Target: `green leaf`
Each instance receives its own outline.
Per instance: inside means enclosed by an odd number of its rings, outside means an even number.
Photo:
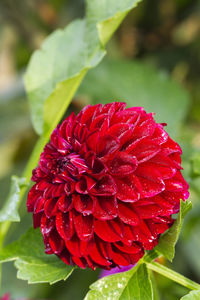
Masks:
[[[15,260],[15,265],[18,270],[17,276],[19,279],[28,280],[29,283],[47,282],[51,284],[61,280],[65,280],[69,277],[72,272],[74,268],[72,266],[68,266],[63,262],[55,255],[49,255],[45,254],[44,249],[44,244],[42,240],[42,235],[39,228],[35,230],[31,228],[18,240],[7,246],[0,251],[0,262],[6,262],[10,261]]]
[[[87,3],[87,15],[88,19],[92,20],[92,22],[96,23],[99,37],[102,44],[103,45],[105,45],[119,25],[124,18],[131,9],[137,5],[139,1],[137,0],[123,0],[125,1],[105,0],[100,1],[98,0],[88,0]]]
[[[181,298],[181,300],[199,300],[200,298],[200,290],[196,291],[192,291],[188,294]]]
[[[165,128],[173,137],[177,136],[180,126],[186,115],[189,102],[189,97],[187,92],[177,83],[171,79],[165,74],[148,65],[138,61],[116,60],[105,60],[96,68],[90,71],[83,82],[78,92],[78,95],[89,96],[91,100],[91,103],[106,103],[114,101],[121,101],[126,102],[129,107],[134,106],[142,106],[149,112],[154,112],[156,113],[155,117],[158,122],[165,122],[169,125]],[[174,111],[176,111],[176,117],[174,117]]]
[[[20,178],[16,176],[12,176],[11,179],[11,183],[10,192],[6,202],[5,203],[3,207],[0,211],[0,222],[9,221],[14,222],[18,222],[20,221],[20,217],[17,210],[18,209],[18,205],[20,198],[20,192],[22,187],[26,185],[26,179],[24,178]]]
[[[177,242],[180,232],[184,217],[192,207],[192,206],[191,202],[187,201],[185,201],[185,202],[181,200],[180,207],[180,211],[176,220],[173,225],[166,233],[162,235],[159,241],[159,243],[156,247],[155,250],[166,257],[169,261],[172,261],[174,257],[175,253],[175,246]]]
[[[138,4],[139,0],[122,0],[118,1],[110,0],[104,0],[100,1],[88,0],[86,10],[86,19],[74,21],[63,30],[58,30],[51,34],[43,43],[41,49],[34,53],[29,64],[25,77],[25,84],[29,99],[33,124],[36,131],[40,134],[44,132],[51,132],[56,126],[69,104],[80,83],[85,75],[88,69],[93,68],[101,61],[105,54],[104,45],[115,31],[129,10]]]
[[[144,264],[139,264],[133,268],[129,271],[109,276],[103,278],[97,281],[90,286],[90,290],[86,296],[84,300],[101,300],[105,299],[114,300],[153,300],[153,295],[152,286],[147,268]]]
[[[199,153],[195,154],[195,155],[192,159],[193,171],[195,174],[200,175],[200,153]]]

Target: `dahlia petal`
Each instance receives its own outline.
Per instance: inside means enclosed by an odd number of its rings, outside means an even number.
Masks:
[[[185,199],[181,190],[181,192],[175,192],[165,191],[162,194],[162,198],[163,196],[164,200],[171,204],[175,206],[175,205],[180,204],[180,200],[183,199]]]
[[[63,213],[59,212],[56,216],[56,228],[59,234],[65,241],[70,239],[73,235],[75,231],[74,232],[74,228],[72,220],[72,216],[71,212],[67,213]]]
[[[70,196],[64,195],[60,197],[59,198],[57,202],[58,209],[62,212],[65,213],[70,210],[71,210],[72,206],[73,206],[72,203],[72,197]]]
[[[115,102],[111,103],[108,103],[103,106],[102,111],[103,112],[107,112],[110,114],[108,115],[112,115],[115,111],[116,112],[124,110],[127,104],[124,102]]]
[[[57,184],[64,183],[64,179],[59,176],[55,176],[52,181],[53,184]]]
[[[119,200],[126,202],[134,202],[138,200],[140,196],[141,186],[141,185],[137,177],[132,174],[129,176],[127,176],[123,178],[115,178],[115,182],[117,186],[117,193],[116,195]]]
[[[153,218],[161,214],[164,214],[165,209],[164,209],[158,205],[154,204],[149,204],[151,205],[135,206],[135,210],[140,217],[140,218],[144,219]]]
[[[94,132],[93,132],[90,134],[88,136],[86,140],[86,143],[90,151],[91,149],[92,151],[96,152],[98,143],[99,143],[99,131],[98,130]]]
[[[179,145],[169,137],[168,137],[167,141],[163,144],[162,145],[162,153],[165,153],[163,154],[168,155],[175,152],[180,152],[178,153],[182,154],[182,151]]]
[[[54,228],[53,232],[52,230],[49,237],[49,243],[51,247],[51,248],[55,254],[60,254],[64,248],[64,242],[62,238],[60,236]]]
[[[189,186],[185,180],[184,179],[181,173],[179,172],[181,171],[177,171],[176,175],[172,178],[165,181],[166,191],[175,191],[188,190]]]
[[[80,240],[79,248],[80,246],[80,252],[81,256],[85,256],[89,255],[89,254],[92,250],[94,246],[94,238],[93,238],[88,241],[86,241]]]
[[[113,242],[120,241],[123,237],[123,223],[119,223],[121,222],[118,220],[110,220],[106,221],[96,220],[94,222],[94,230],[97,235],[103,240],[109,242]]]
[[[45,235],[43,235],[43,239],[45,247],[45,253],[48,254],[54,254],[54,253],[49,243],[49,236]]]
[[[101,127],[104,122],[104,121],[108,116],[108,114],[106,113],[104,114],[102,114],[95,118],[91,124],[89,129],[92,131],[101,128]]]
[[[40,227],[42,215],[43,215],[43,212],[38,212],[40,213],[33,213],[33,227],[36,228]]]
[[[98,157],[101,157],[105,156],[104,158],[105,160],[105,157],[113,153],[117,150],[118,150],[120,146],[120,142],[118,138],[110,135],[104,135],[104,136],[100,138],[99,143],[96,145],[98,146],[97,153]],[[93,142],[94,144],[94,141]]]
[[[81,258],[74,256],[72,256],[72,260],[75,264],[76,265],[81,268],[85,269],[87,265],[87,263],[84,258],[81,257]]]
[[[87,183],[85,177],[83,177],[76,183],[75,188],[76,192],[82,194],[88,194],[87,187]]]
[[[150,241],[146,243],[143,243],[143,248],[146,250],[152,250],[156,245],[157,247],[158,241],[158,237],[157,239]]]
[[[64,191],[64,186],[66,185],[62,184],[58,184],[60,185],[55,185],[52,190],[52,197],[59,197],[65,194]]]
[[[80,124],[82,123],[77,122],[75,127],[73,129],[73,135],[75,139],[81,143],[83,141],[84,141],[89,132],[86,125],[84,124]]]
[[[164,199],[163,194],[160,194],[163,196],[156,195],[158,196],[153,197],[152,200],[153,202],[161,207],[169,209],[173,209],[174,205],[174,202],[173,204],[170,200],[170,202]],[[139,201],[138,202],[139,204]]]
[[[100,252],[96,245],[96,243],[94,243],[93,251],[90,253],[89,257],[96,263],[103,266],[110,266],[111,264],[111,262],[103,257],[103,256]]]
[[[182,169],[181,164],[181,157],[179,153],[177,151],[176,153],[172,153],[168,156],[173,162],[177,169]]]
[[[58,129],[56,128],[52,133],[50,139],[51,143],[51,147],[52,146],[57,149],[58,147]]]
[[[85,256],[85,258],[89,268],[90,268],[94,271],[95,271],[96,265],[97,264],[94,264],[92,260],[87,256]]]
[[[152,141],[153,141],[159,144],[160,145],[166,142],[168,138],[168,135],[166,131],[164,130],[162,125],[158,124],[157,125],[154,132],[152,136]]]
[[[107,167],[106,166],[100,159],[96,158],[95,160],[94,158],[94,161],[92,169],[92,176],[95,177],[96,177],[97,174],[97,179],[101,174],[105,174],[107,170]]]
[[[96,185],[96,181],[93,179],[87,176],[82,176],[78,182],[76,183],[75,188],[76,192],[77,192],[81,194],[88,194],[89,191]]]
[[[96,241],[97,246],[99,249],[100,253],[102,253],[102,254],[105,258],[110,260],[112,257],[112,250],[111,243],[106,242],[101,239],[97,237],[96,238],[95,243]]]
[[[157,143],[153,142],[152,141],[150,138],[145,138],[143,137],[134,141],[126,147],[124,151],[136,157],[139,163],[141,163],[147,161],[153,157],[158,153],[160,152],[160,147]]]
[[[109,220],[114,218],[117,217],[118,213],[118,206],[116,198],[113,196],[99,196],[93,198],[94,202],[94,210],[93,214],[95,218],[102,220]]]
[[[116,194],[116,185],[114,180],[113,179],[110,175],[104,175],[95,185],[90,191],[91,194],[97,196],[111,196]]]
[[[134,226],[133,225],[132,230],[134,237],[135,241],[137,241],[143,244],[145,243],[147,245],[149,243],[151,244],[153,242],[154,238],[150,230],[145,222],[141,220],[139,225],[138,226]]]
[[[65,140],[67,138],[66,133],[66,127],[68,123],[69,123],[67,119],[65,119],[62,123],[60,127],[59,128],[59,132],[60,136],[62,136]]]
[[[91,151],[87,151],[85,154],[85,160],[87,164],[90,168],[93,168],[94,160],[96,159],[96,155],[95,152]]]
[[[55,227],[55,219],[53,218],[47,218],[44,214],[41,219],[41,224],[40,222],[41,229],[41,233],[42,231],[43,236],[48,236],[50,233]]]
[[[54,185],[49,185],[49,187],[45,189],[44,193],[43,194],[43,195],[46,199],[51,198],[53,197],[52,193],[54,190]]]
[[[73,193],[75,185],[75,184],[71,182],[71,185],[70,182],[66,182],[68,183],[65,183],[64,187],[64,191],[66,195],[71,195],[69,194]]]
[[[34,169],[33,168],[31,180],[37,182],[41,179],[45,177],[45,173],[38,167]]]
[[[124,234],[122,240],[120,241],[126,245],[131,246],[134,239],[134,236],[130,226],[126,224],[124,224]]]
[[[119,139],[120,143],[121,146],[129,140],[133,133],[133,125],[131,124],[121,123],[117,123],[119,124],[115,124],[112,126],[107,130],[107,134],[113,136],[117,137]]]
[[[51,198],[47,200],[46,201],[44,205],[44,211],[46,216],[50,218],[51,217],[55,215],[56,215],[57,211],[58,213],[57,198]]]
[[[80,241],[78,237],[77,238],[76,234],[74,234],[71,239],[67,240],[65,240],[65,243],[66,247],[71,254],[78,257],[81,257],[80,246]]]
[[[116,242],[115,244],[114,242],[115,247],[116,247],[123,252],[128,253],[135,254],[141,251],[141,247],[136,244],[137,243],[133,243],[129,246],[125,245],[122,245],[124,244],[120,242]]]
[[[165,184],[163,180],[158,178],[156,181],[141,177],[138,177],[139,180],[142,187],[141,197],[152,197],[160,193],[165,190]]]
[[[165,223],[156,223],[151,220],[146,221],[148,222],[148,228],[149,226],[151,233],[152,231],[153,236],[156,236],[161,234],[165,232],[169,227],[169,225]]]
[[[93,220],[93,216],[91,215],[87,216],[83,216],[82,214],[74,212],[73,217],[75,228],[77,234],[81,241],[86,241],[90,240],[93,236],[94,229]]]
[[[110,164],[109,168],[110,174],[114,176],[118,176],[122,177],[129,175],[135,171],[138,165],[136,157],[135,157],[124,152],[119,152],[113,159]]]
[[[133,266],[134,265],[138,262],[141,257],[143,257],[144,253],[144,251],[142,248],[141,251],[139,253],[135,254],[130,254],[129,256],[130,262]]]
[[[156,124],[153,118],[150,118],[142,122],[139,126],[135,127],[134,132],[134,137],[138,137],[136,138],[150,136],[154,133],[156,126]]]
[[[160,173],[162,179],[168,179],[172,177],[176,174],[176,170],[175,168],[171,168],[159,166],[157,168],[159,173]]]
[[[63,181],[68,183],[69,182],[73,182],[73,180],[71,176],[67,170],[62,171],[60,174],[59,172],[59,177],[60,177],[62,181],[63,179]]]
[[[71,146],[65,139],[59,136],[57,138],[57,142],[58,146],[57,151],[62,154],[67,154],[72,147]]]
[[[110,124],[111,126],[118,123],[122,123],[131,124],[131,126],[132,132],[140,120],[140,115],[135,112],[127,111],[121,111],[117,113],[116,113],[114,117],[113,119],[112,117]]]
[[[28,194],[27,203],[27,208],[28,212],[33,212],[35,204],[38,199],[41,195],[41,193],[40,192],[36,190],[36,185],[33,185]]]
[[[42,197],[38,197],[38,198],[35,203],[34,208],[34,212],[37,213],[38,213],[44,210],[44,203],[46,199]]]
[[[176,172],[176,169],[174,168],[162,166],[153,163],[148,161],[149,162],[145,162],[139,165],[135,173],[138,177],[139,176],[150,179],[151,180],[156,180],[157,178],[166,179],[170,178],[174,176]]]
[[[156,181],[160,176],[161,178],[160,174],[157,169],[155,169],[152,165],[147,162],[145,163],[143,163],[139,165],[135,173],[138,177],[142,177],[148,179],[152,181]]]
[[[95,105],[89,105],[83,108],[81,112],[82,112],[82,115],[80,121],[82,124],[86,124],[89,128],[92,119],[102,110],[102,104],[99,104]]]
[[[73,154],[73,155],[71,154],[67,157],[69,158],[71,163],[78,169],[78,173],[81,174],[85,172],[88,168],[88,166],[86,164],[85,160],[80,157],[79,155]]]
[[[86,181],[87,185],[87,190],[89,191],[95,186],[96,182],[94,179],[88,176],[85,176]]]
[[[49,187],[50,183],[45,180],[41,180],[41,181],[37,183],[35,187],[36,187],[37,190],[43,191],[47,188]]]
[[[118,202],[120,203],[118,204],[119,210],[119,218],[125,223],[130,225],[134,225],[134,226],[139,224],[140,220],[134,209],[134,208],[133,204],[129,203]]]
[[[58,254],[59,257],[65,264],[70,265],[71,263],[71,257],[69,252],[65,247],[62,252]]]
[[[116,248],[112,247],[113,254],[112,255],[112,259],[116,265],[126,266],[130,265],[130,260],[128,255],[127,254],[120,251]]]
[[[92,213],[93,211],[93,199],[88,195],[84,195],[74,194],[73,197],[73,201],[74,207],[76,210],[84,215],[88,215]]]
[[[181,169],[180,163],[178,166],[176,162],[177,161],[175,161],[170,157],[171,155],[170,156],[166,156],[161,153],[159,153],[148,161],[150,163],[152,163],[156,165],[155,168],[161,168],[163,167],[175,169]],[[180,154],[178,153],[175,154],[178,155],[180,158]]]

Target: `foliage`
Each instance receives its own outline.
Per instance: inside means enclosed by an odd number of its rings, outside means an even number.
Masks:
[[[19,178],[15,176],[12,176],[11,181],[11,185],[10,192],[8,198],[3,207],[0,211],[0,222],[10,221],[14,222],[18,221],[17,222],[21,221],[17,210],[20,199],[20,189],[26,185],[26,179],[24,178]]]
[[[131,300],[153,300],[153,295],[152,286],[148,271],[145,265],[143,263],[142,265],[138,264],[138,265],[134,267],[129,271],[109,276],[99,280],[90,286],[91,291],[86,295],[85,300],[91,300],[95,299],[99,300],[102,299]]]
[[[44,246],[40,230],[35,230],[32,228],[17,241],[10,244],[3,249],[0,254],[0,262],[11,261],[15,260],[15,265],[18,270],[17,276],[19,279],[28,280],[29,283],[47,282],[51,284],[61,280],[65,280],[69,277],[73,270],[74,267],[68,266],[54,255],[46,255],[44,252]]]
[[[186,201],[186,202],[181,201],[180,206],[180,211],[178,217],[171,228],[160,238],[158,246],[154,249],[157,251],[161,254],[165,256],[168,260],[172,261],[174,257],[175,253],[175,246],[177,242],[180,232],[182,226],[183,220],[185,216],[192,207],[192,206],[191,202]]]

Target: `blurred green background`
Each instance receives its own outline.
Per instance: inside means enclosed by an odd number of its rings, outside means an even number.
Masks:
[[[193,209],[187,217],[177,246],[175,259],[170,267],[196,281],[200,283],[200,217],[200,174],[193,169],[192,159],[200,150],[200,0],[143,0],[126,18],[108,45],[108,55],[98,67],[88,73],[71,104],[67,113],[73,111],[78,112],[86,103],[108,102],[119,100],[126,101],[129,106],[144,106],[147,110],[157,112],[157,121],[168,122],[167,131],[178,140],[183,148],[183,156],[184,174],[190,185],[191,199],[193,203]],[[8,0],[0,0],[0,135],[0,208],[9,190],[10,174],[20,175],[26,163],[36,141],[37,137],[31,126],[28,103],[25,94],[23,83],[23,75],[32,52],[39,47],[44,38],[54,30],[66,26],[72,19],[84,17],[84,0],[30,0],[22,1]],[[93,271],[76,270],[66,282],[60,282],[52,286],[45,284],[28,285],[25,281],[16,279],[16,270],[12,263],[3,265],[3,281],[0,296],[7,292],[11,294],[13,299],[73,299],[77,300],[82,299],[88,290],[90,284],[98,278],[99,270]],[[160,276],[155,273],[155,281],[159,288],[160,300],[172,300],[179,299],[188,290]],[[21,210],[22,222],[13,224],[7,238],[7,242],[16,239],[32,225],[31,217],[26,212],[26,201],[24,200]],[[161,260],[163,264],[169,264],[165,260]]]

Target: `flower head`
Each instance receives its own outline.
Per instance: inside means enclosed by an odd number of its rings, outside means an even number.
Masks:
[[[98,267],[106,269],[134,264],[143,256],[145,250],[150,250],[157,245],[160,235],[168,229],[173,223],[172,214],[178,213],[180,205],[180,200],[188,197],[188,186],[181,173],[181,147],[171,139],[163,128],[164,124],[157,124],[152,113],[146,113],[144,109],[140,107],[125,108],[127,104],[116,102],[104,105],[86,106],[76,117],[73,113],[61,123],[52,133],[50,142],[46,145],[40,157],[39,166],[33,170],[32,179],[35,183],[29,192],[27,204],[28,211],[33,213],[34,228],[40,226],[47,254],[56,254],[67,264],[75,264],[82,268],[89,267],[93,268]]]

